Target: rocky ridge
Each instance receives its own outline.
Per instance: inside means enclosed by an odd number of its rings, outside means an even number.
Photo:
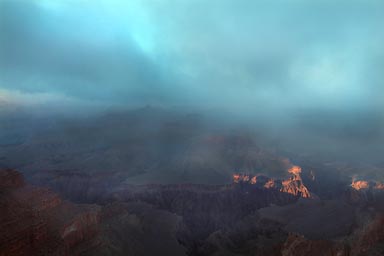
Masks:
[[[270,178],[262,174],[252,175],[240,173],[233,174],[233,182],[236,184],[247,184],[268,189],[273,189],[278,190],[282,192],[305,198],[312,198],[313,196],[308,189],[303,183],[301,176],[300,177],[301,171],[301,167],[294,165],[288,169],[289,178],[285,179],[278,179]]]

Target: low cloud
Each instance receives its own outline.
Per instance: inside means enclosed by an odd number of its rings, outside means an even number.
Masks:
[[[165,106],[182,106],[198,110],[213,109],[229,111],[244,116],[263,115],[275,120],[292,119],[299,115],[315,115],[320,112],[357,113],[376,113],[383,105],[383,77],[382,73],[384,50],[381,45],[384,40],[384,33],[381,25],[384,21],[383,1],[320,1],[310,2],[297,0],[287,1],[170,1],[136,1],[100,0],[96,1],[32,0],[1,0],[0,48],[0,87],[9,91],[17,91],[24,94],[42,94],[98,102],[111,105],[140,106],[149,104]]]

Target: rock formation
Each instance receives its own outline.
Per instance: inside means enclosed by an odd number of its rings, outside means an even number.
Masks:
[[[384,184],[380,182],[371,180],[372,181],[364,180],[360,180],[355,178],[357,177],[353,177],[352,180],[351,185],[350,185],[353,189],[358,190],[366,190],[370,189],[377,190],[384,190]]]
[[[299,196],[305,198],[311,198],[312,196],[307,187],[303,183],[301,176],[301,167],[295,165],[290,167],[287,171],[290,176],[286,179],[277,179],[269,178],[263,175],[253,175],[238,173],[233,174],[233,183],[238,184],[248,184],[266,188],[269,189],[277,189],[282,192],[291,194],[295,196]]]
[[[58,195],[47,189],[26,185],[21,174],[13,170],[0,170],[0,206],[1,210],[0,221],[0,256],[21,255],[77,255],[83,242],[91,239],[97,232],[97,226],[99,219],[100,207],[93,205],[77,205],[61,200]]]

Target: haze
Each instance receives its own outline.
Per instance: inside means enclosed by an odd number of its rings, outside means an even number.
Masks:
[[[147,105],[189,113],[197,113],[235,124],[236,128],[248,124],[247,129],[261,130],[279,141],[285,139],[290,146],[301,145],[304,152],[314,147],[366,158],[380,159],[384,119],[383,87],[384,43],[384,5],[382,1],[228,1],[187,1],[155,0],[133,1],[105,0],[92,1],[56,0],[1,0],[0,5],[0,98],[2,109],[11,106],[25,107],[29,111],[59,112],[73,115],[139,108]]]

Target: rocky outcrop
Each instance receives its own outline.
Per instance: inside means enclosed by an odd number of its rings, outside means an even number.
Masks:
[[[303,183],[301,176],[300,177],[301,171],[301,167],[297,166],[292,166],[292,167],[288,169],[288,173],[292,176],[287,179],[282,181],[282,187],[280,191],[284,192],[305,198],[311,198],[312,196],[308,189],[307,188]]]
[[[62,201],[58,195],[47,189],[30,186],[25,184],[21,174],[13,170],[0,170],[1,183],[0,186],[0,206],[1,210],[0,221],[0,256],[19,255],[77,255],[79,245],[84,242],[92,239],[97,230],[100,208],[92,205],[76,205],[69,202]]]
[[[373,207],[382,211],[384,211],[384,185],[382,182],[371,180],[356,179],[356,177],[353,177],[350,186],[346,189],[344,193],[344,197],[351,203],[358,204],[362,204]]]
[[[371,181],[365,180],[359,180],[354,177],[353,179],[352,177],[352,182],[350,186],[354,189],[359,191],[360,190],[370,190],[368,189],[375,190],[380,190],[384,191],[384,185],[382,182],[370,180]]]
[[[279,179],[269,178],[263,175],[252,175],[240,173],[233,174],[233,183],[238,184],[248,184],[269,189],[276,189],[282,192],[301,197],[305,198],[309,198],[313,197],[306,186],[303,183],[301,176],[301,167],[297,166],[291,166],[288,170],[289,177],[286,179]]]
[[[368,189],[370,187],[368,181],[361,180],[359,181],[352,181],[351,187],[355,189],[355,190],[359,190]]]

